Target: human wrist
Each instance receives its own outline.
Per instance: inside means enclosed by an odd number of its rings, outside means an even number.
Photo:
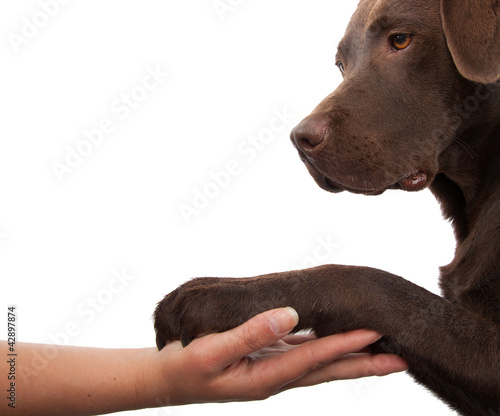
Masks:
[[[136,373],[135,386],[137,392],[138,408],[152,408],[167,405],[164,403],[162,404],[160,399],[161,393],[161,378],[159,360],[157,359],[158,351],[156,348],[148,348],[143,350],[137,355],[137,359],[134,363]]]
[[[183,360],[178,356],[177,351],[174,345],[168,345],[160,351],[155,348],[145,349],[143,356],[139,358],[137,365],[137,387],[138,391],[137,395],[142,408],[154,408],[168,406],[176,404],[185,404],[182,399],[175,400],[175,385],[179,384],[179,373],[177,370],[179,362]],[[181,369],[186,370],[180,364]],[[172,384],[172,380],[175,380],[175,384]],[[179,342],[179,348],[182,349]]]

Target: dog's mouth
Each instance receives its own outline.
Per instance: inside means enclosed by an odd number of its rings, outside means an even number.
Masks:
[[[375,196],[380,195],[387,190],[393,189],[414,192],[420,191],[427,187],[431,181],[432,175],[424,169],[416,170],[410,173],[404,174],[394,181],[389,180],[384,184],[382,179],[380,186],[373,181],[370,181],[351,175],[346,176],[343,180],[338,174],[335,179],[324,173],[314,165],[304,153],[299,149],[299,156],[308,169],[310,174],[321,188],[329,192],[338,193],[345,191],[357,194],[371,195]]]
[[[418,171],[411,174],[403,176],[401,179],[387,186],[380,188],[374,188],[367,184],[363,187],[358,187],[348,186],[339,183],[322,174],[314,174],[312,175],[320,187],[328,192],[337,193],[345,191],[357,194],[361,194],[373,196],[381,195],[383,193],[387,190],[394,189],[403,190],[411,192],[416,192],[422,190],[427,187],[429,175],[423,171]]]

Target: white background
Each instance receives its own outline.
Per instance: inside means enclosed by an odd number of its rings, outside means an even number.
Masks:
[[[103,347],[142,347],[155,345],[151,316],[157,301],[187,279],[198,276],[249,276],[323,263],[368,265],[399,274],[437,293],[438,267],[452,260],[454,244],[450,227],[441,218],[439,207],[428,191],[415,194],[393,191],[378,197],[327,194],[309,176],[288,139],[289,131],[342,81],[333,56],[357,1],[308,0],[236,1],[224,12],[216,10],[212,0],[69,1],[48,13],[38,1],[20,0],[1,4],[0,129],[0,307],[15,304],[18,308],[19,341]],[[333,414],[451,414],[445,406],[403,374],[377,379],[335,383],[287,392],[264,402],[197,406],[130,412],[135,415],[205,415],[304,414],[314,408]],[[212,190],[207,205],[186,221],[180,213],[181,204],[192,205],[197,191]],[[214,188],[212,174],[224,170],[229,162],[239,164],[238,171],[223,188]],[[65,164],[70,151],[77,149],[88,152],[59,178],[53,167]],[[276,110],[294,115],[280,131],[268,136]],[[83,132],[96,130],[103,122],[108,131],[97,145],[89,147]],[[166,73],[156,85],[148,78],[149,91],[141,87],[149,71],[157,69]],[[250,137],[260,136],[268,141],[249,156]],[[133,96],[126,112],[123,108],[124,94]],[[321,241],[331,242],[335,249],[321,250]]]

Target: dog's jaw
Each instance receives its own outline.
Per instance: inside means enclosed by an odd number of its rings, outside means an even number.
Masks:
[[[377,196],[382,194],[387,190],[402,190],[410,192],[418,192],[428,187],[432,181],[432,174],[424,170],[417,170],[412,173],[403,175],[399,178],[395,178],[383,186],[377,187],[367,181],[362,181],[362,187],[354,183],[361,181],[357,180],[349,185],[342,183],[335,179],[330,177],[317,169],[304,155],[300,155],[302,160],[306,166],[309,172],[320,188],[332,193],[339,193],[345,191],[356,194],[361,194],[369,196]]]

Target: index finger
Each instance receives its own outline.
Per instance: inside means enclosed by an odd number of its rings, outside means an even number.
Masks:
[[[334,335],[309,342],[292,349],[285,353],[268,360],[255,363],[252,369],[263,385],[280,389],[284,386],[309,374],[333,362],[342,358],[348,354],[356,352],[380,339],[380,335],[374,331],[362,330],[357,330],[346,333]]]

